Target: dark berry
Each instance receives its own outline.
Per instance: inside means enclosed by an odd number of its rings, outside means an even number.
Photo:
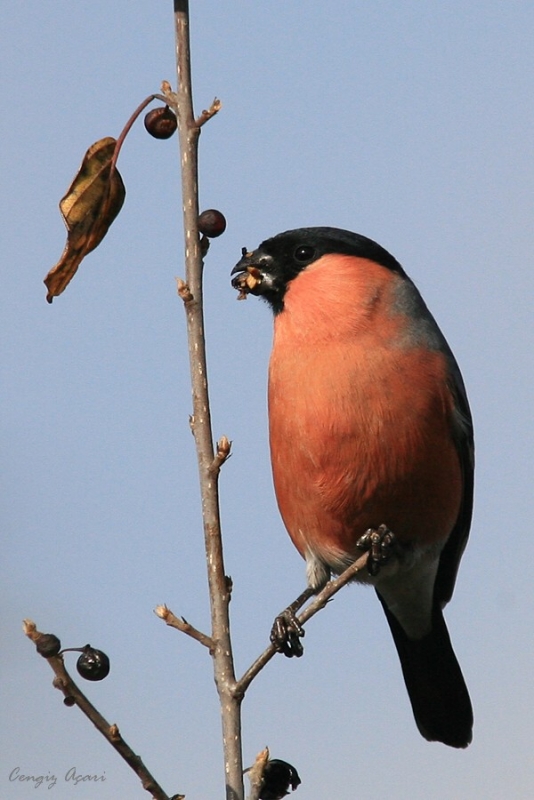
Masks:
[[[297,771],[293,766],[283,760],[273,759],[267,762],[263,772],[263,779],[262,788],[259,796],[261,800],[282,800],[288,793],[289,786],[294,791],[300,785],[301,781]]]
[[[36,642],[36,648],[39,654],[46,658],[49,658],[58,655],[61,649],[61,643],[58,637],[53,634],[41,634]]]
[[[168,139],[174,134],[177,128],[177,120],[176,116],[167,105],[153,109],[145,115],[144,122],[145,127],[149,134],[158,139]]]
[[[226,228],[226,220],[224,216],[220,211],[213,209],[209,209],[201,213],[198,218],[198,228],[200,232],[207,237],[214,238],[223,234]]]
[[[85,679],[93,681],[100,681],[108,676],[110,669],[110,664],[109,659],[106,654],[99,650],[93,648],[89,645],[86,645],[81,656],[77,659],[77,669],[79,674]]]
[[[76,701],[75,701],[74,697],[70,696],[65,696],[63,702],[66,706],[70,707],[74,706]]]

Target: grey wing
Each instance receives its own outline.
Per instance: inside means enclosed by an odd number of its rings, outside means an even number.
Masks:
[[[443,334],[416,287],[408,277],[404,276],[396,285],[396,310],[411,317],[410,332],[411,342],[416,345],[422,345],[442,352],[448,361],[449,369],[449,385],[455,401],[455,408],[452,420],[452,432],[460,460],[463,478],[463,496],[457,521],[441,553],[434,591],[434,600],[442,608],[450,601],[453,592],[459,564],[467,542],[472,517],[474,474],[474,448],[472,419],[466,392],[460,370],[452,352]]]
[[[459,368],[447,344],[446,347],[450,368],[450,385],[455,401],[455,411],[453,419],[453,433],[461,464],[463,479],[463,496],[457,521],[441,553],[434,591],[434,600],[443,608],[452,597],[460,561],[467,543],[472,518],[474,483],[474,443],[472,419],[464,383]]]

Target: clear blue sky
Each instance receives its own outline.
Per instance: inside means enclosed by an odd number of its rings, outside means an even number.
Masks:
[[[447,620],[475,705],[474,743],[463,753],[423,741],[415,728],[389,631],[373,592],[351,586],[308,625],[303,660],[276,659],[252,686],[243,710],[246,763],[264,746],[297,766],[303,780],[298,800],[334,797],[338,800],[472,800],[526,800],[534,795],[532,519],[533,385],[533,92],[532,2],[414,2],[212,2],[192,0],[195,106],[199,113],[217,94],[224,109],[201,133],[201,206],[220,208],[228,218],[228,233],[214,242],[206,263],[206,312],[215,435],[233,439],[234,455],[224,467],[221,486],[227,569],[235,584],[231,610],[238,670],[242,672],[264,647],[273,616],[304,587],[304,566],[285,533],[275,505],[268,460],[265,391],[272,322],[267,307],[253,298],[237,304],[228,276],[242,249],[290,227],[324,224],[348,228],[375,238],[398,258],[419,287],[454,350],[465,376],[475,421],[478,462],[474,525]],[[224,797],[219,715],[209,659],[201,646],[163,625],[152,612],[162,602],[199,627],[208,629],[208,608],[193,440],[187,423],[191,408],[183,312],[173,279],[183,273],[177,141],[155,142],[138,123],[125,144],[119,165],[128,191],[124,209],[99,249],[89,256],[66,293],[48,306],[42,279],[61,254],[65,236],[57,205],[92,141],[118,132],[136,105],[165,79],[175,82],[172,2],[19,2],[6,5],[0,36],[2,97],[2,338],[3,564],[2,729],[0,797],[25,800],[48,792],[8,780],[12,770],[58,777],[49,795],[57,800],[147,797],[136,778],[75,708],[67,709],[51,685],[52,673],[20,631],[24,616],[60,636],[65,647],[91,643],[109,653],[113,668],[106,682],[86,686],[89,697],[143,757],[169,794],[180,791],[190,799]],[[64,777],[73,766],[79,775],[105,775],[105,782],[75,786]]]

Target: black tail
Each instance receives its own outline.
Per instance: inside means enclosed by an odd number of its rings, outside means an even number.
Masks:
[[[397,620],[388,608],[383,599],[377,591],[387,618],[401,663],[404,678],[417,726],[423,737],[430,741],[439,741],[452,747],[466,748],[472,739],[473,713],[468,691],[459,665],[452,648],[449,635],[441,609],[434,610],[432,631],[420,640],[409,639]]]

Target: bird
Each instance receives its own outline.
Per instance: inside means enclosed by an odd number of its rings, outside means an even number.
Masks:
[[[265,240],[253,252],[243,248],[241,258],[232,271],[232,284],[243,300],[249,293],[265,300],[274,314],[274,332],[268,379],[269,439],[273,480],[278,507],[289,536],[306,563],[308,594],[318,592],[334,575],[338,575],[369,550],[368,569],[357,572],[354,580],[373,585],[384,611],[400,661],[416,724],[423,738],[457,748],[466,748],[472,740],[473,714],[469,693],[451,642],[442,611],[453,595],[460,560],[466,546],[472,519],[474,472],[473,423],[463,379],[451,349],[421,295],[396,258],[376,242],[360,234],[332,227],[307,227],[286,231]]]

